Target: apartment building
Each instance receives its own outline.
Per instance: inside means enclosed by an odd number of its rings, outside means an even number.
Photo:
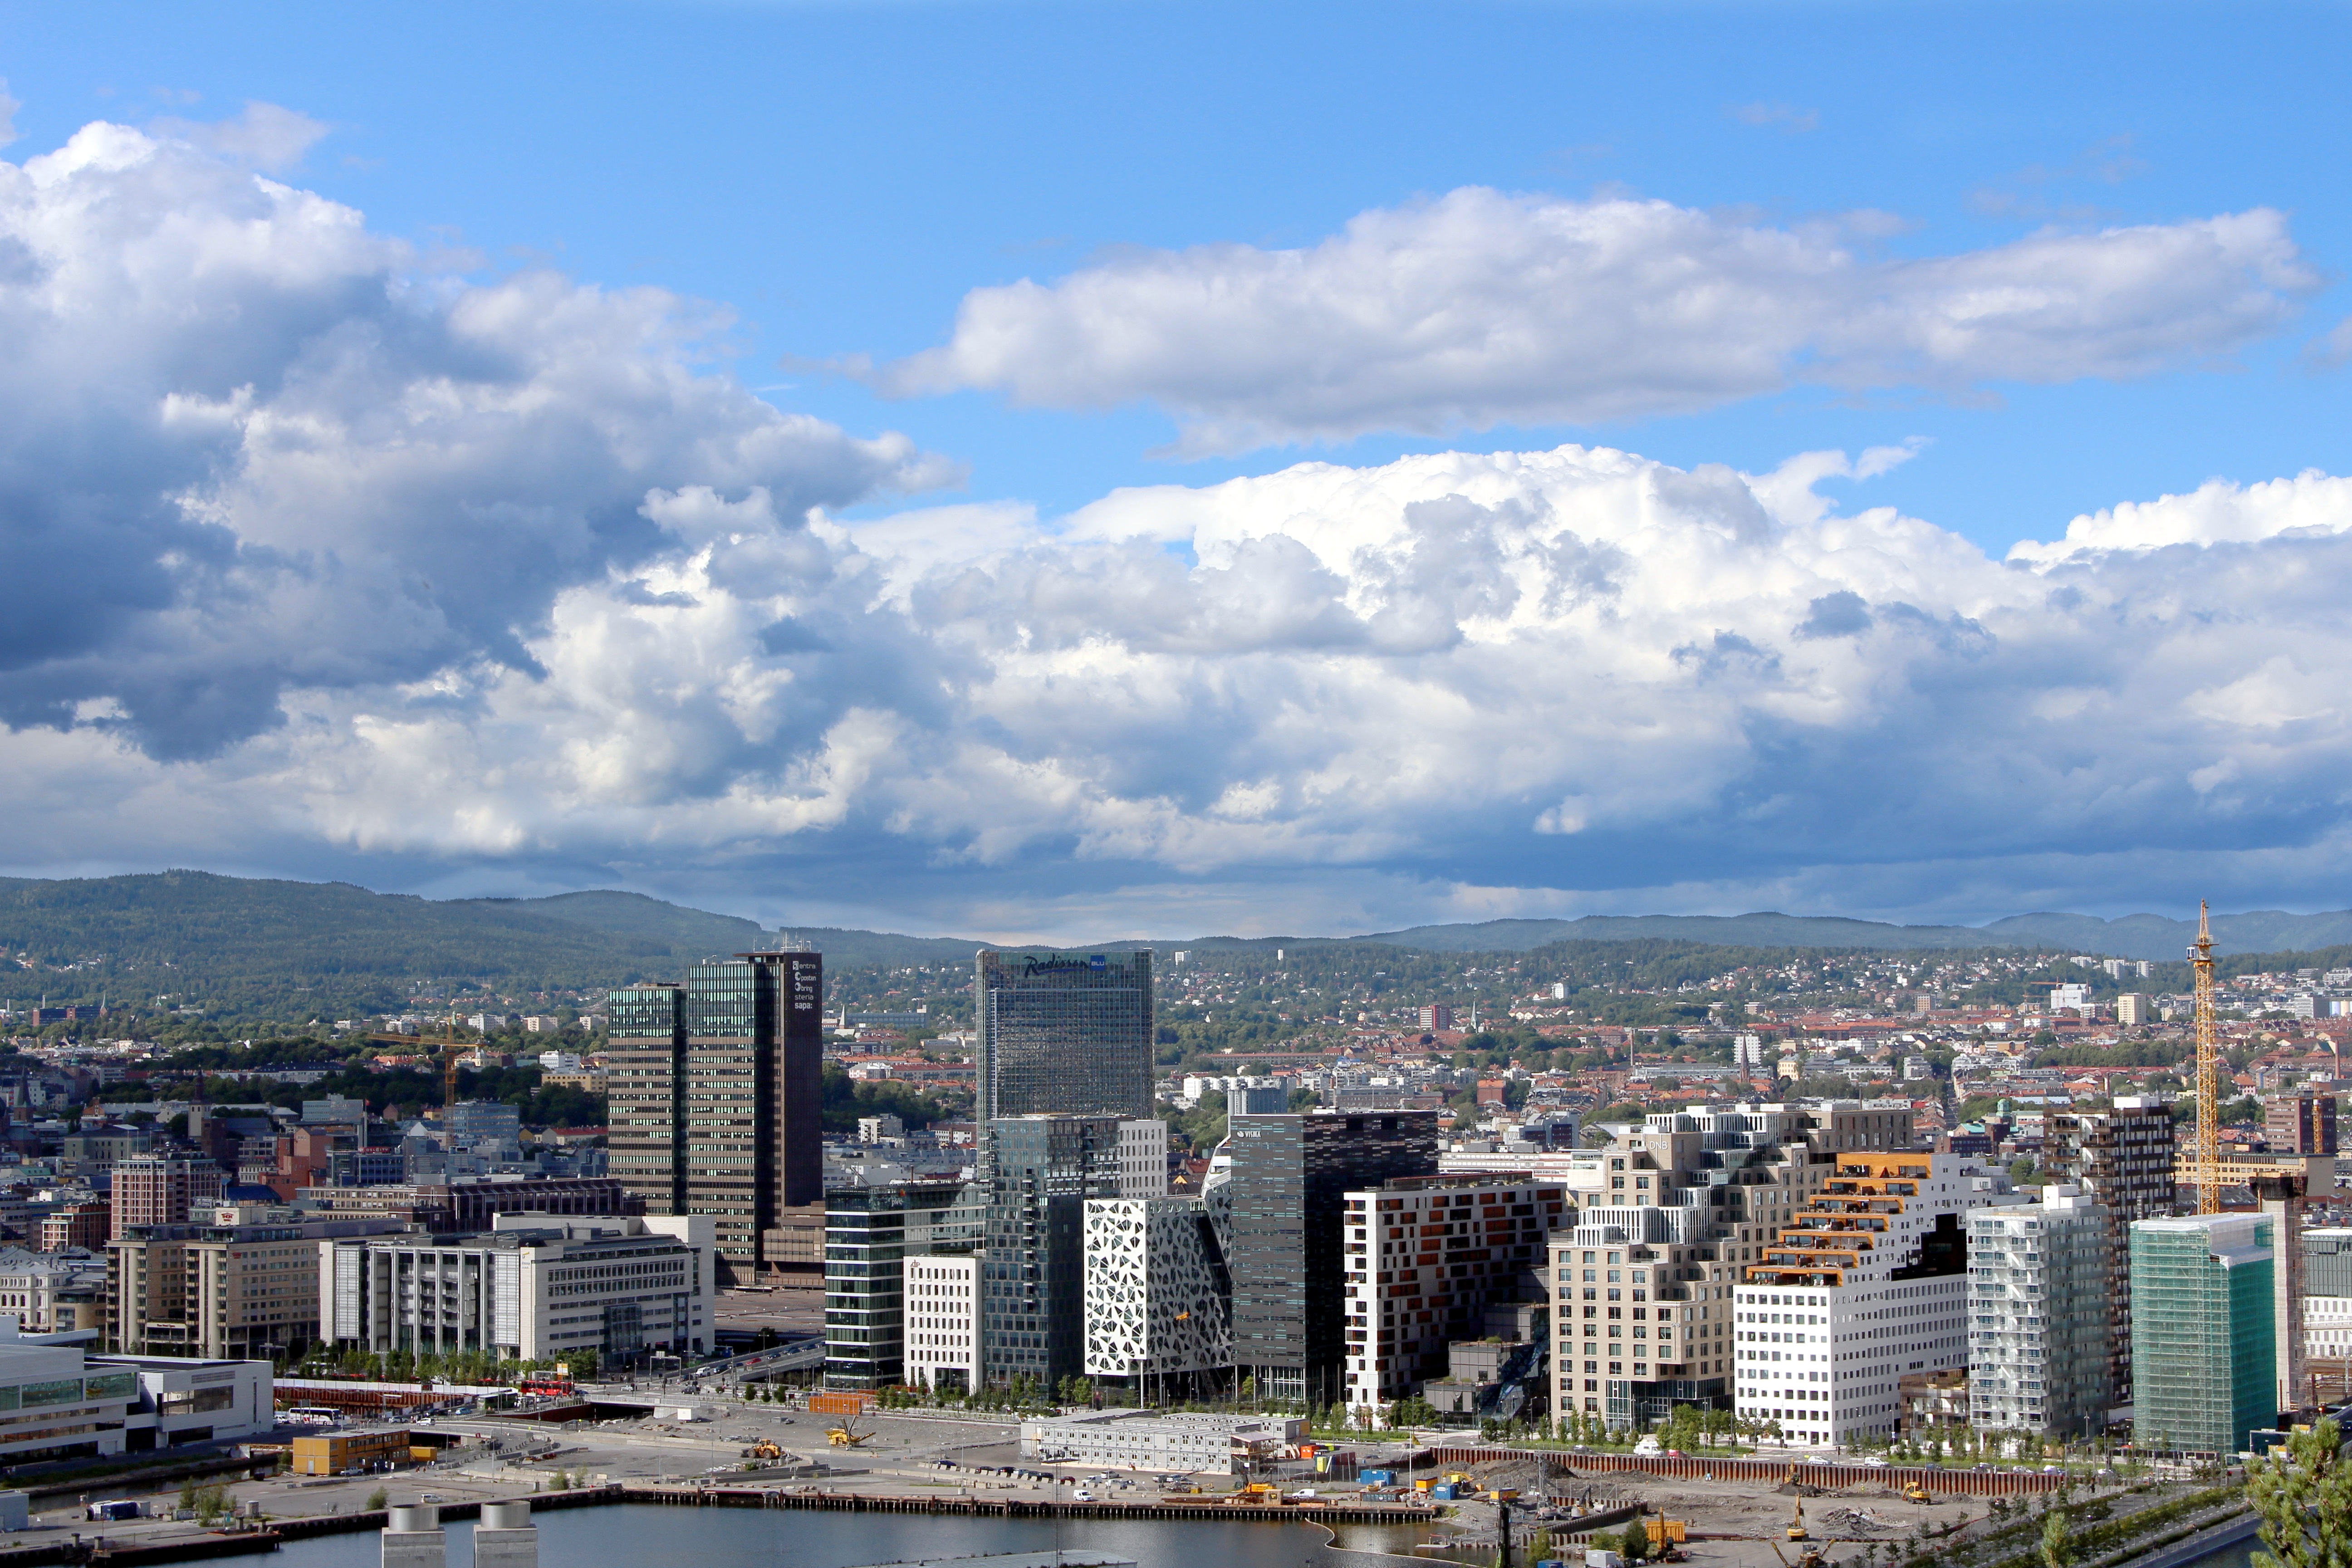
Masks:
[[[1918,1152],[1838,1153],[1830,1174],[1744,1273],[1735,1291],[1736,1408],[1741,1416],[1777,1424],[1786,1440],[1811,1446],[1834,1446],[1859,1433],[1893,1433],[1900,1414],[1900,1382],[1907,1375],[1966,1367],[1969,1352],[1966,1214],[1978,1207],[2024,1201],[1972,1156]]]
[[[1397,1179],[1346,1194],[1345,1293],[1346,1351],[1341,1399],[1349,1408],[1382,1405],[1418,1392],[1425,1381],[1448,1375],[1452,1342],[1483,1337],[1489,1304],[1546,1299],[1549,1240],[1570,1213],[1563,1187],[1554,1184],[1464,1174]]]
[[[1903,1144],[1912,1137],[1907,1110],[1865,1109],[1857,1101],[1794,1104],[1754,1102],[1652,1114],[1641,1123],[1608,1124],[1609,1142],[1599,1148],[1531,1157],[1542,1178],[1559,1182],[1576,1215],[1550,1240],[1552,1411],[1599,1415],[1618,1427],[1659,1420],[1680,1403],[1727,1406],[1733,1395],[1732,1296],[1742,1272],[1827,1179],[1837,1153],[1828,1144],[1860,1150],[1877,1139]]]
[[[2045,1186],[2041,1203],[1973,1211],[1969,1216],[1969,1394],[1970,1424],[1979,1429],[2028,1430],[2061,1439],[2103,1433],[2113,1391],[2109,1370],[2110,1236],[2106,1214],[2076,1185]]]
[[[218,1203],[223,1194],[226,1178],[222,1168],[208,1157],[160,1156],[149,1155],[127,1159],[115,1165],[111,1178],[111,1206],[110,1240],[121,1238],[135,1227],[186,1223],[193,1212]]]
[[[2131,1397],[2133,1299],[2130,1285],[2130,1226],[2143,1219],[2170,1216],[2175,1209],[2176,1145],[2170,1102],[2153,1097],[2118,1097],[2107,1112],[2053,1112],[2046,1120],[2042,1164],[2057,1180],[2077,1186],[2103,1210],[2108,1227],[2109,1371],[2111,1405],[2127,1403]]]
[[[318,1251],[322,1241],[382,1234],[396,1229],[396,1222],[379,1216],[310,1217],[294,1209],[257,1205],[222,1205],[187,1223],[135,1226],[108,1245],[105,1342],[110,1349],[133,1355],[272,1360],[295,1352],[320,1336],[320,1303]]]

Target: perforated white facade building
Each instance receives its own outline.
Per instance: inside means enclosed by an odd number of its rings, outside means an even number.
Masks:
[[[1970,1424],[1976,1427],[2036,1431],[2071,1436],[2099,1433],[2110,1402],[2108,1279],[2109,1231],[2107,1212],[2076,1185],[2046,1186],[2041,1204],[1974,1213],[1969,1222]]]
[[[1230,1281],[1205,1205],[1200,1198],[1160,1197],[1089,1200],[1085,1212],[1085,1372],[1090,1377],[1149,1379],[1220,1369],[1232,1363]]]

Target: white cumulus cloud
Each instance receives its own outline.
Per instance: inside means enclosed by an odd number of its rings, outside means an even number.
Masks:
[[[1321,244],[1288,251],[1231,244],[1115,253],[1049,284],[1028,280],[970,292],[946,345],[863,373],[897,395],[994,388],[1024,405],[1099,408],[1148,401],[1181,420],[1184,449],[1202,452],[1395,430],[1423,433],[1615,419],[1701,409],[1809,382],[1850,389],[1914,386],[1948,392],[1992,384],[2135,376],[2210,362],[2282,327],[2320,280],[2276,211],[2262,209],[2167,225],[2046,232],[1986,250],[1916,259],[1877,256],[1869,241],[1888,226],[1885,214],[1785,227],[1648,199],[1575,201],[1467,187],[1430,202],[1363,213]]]
[[[351,211],[184,137],[99,125],[0,175],[0,562],[12,612],[0,625],[0,796],[22,871],[196,863],[386,882],[621,883],[763,914],[987,932],[1362,928],[1433,916],[1768,905],[1972,913],[2179,893],[2188,875],[2225,901],[2288,901],[2351,870],[2352,733],[2336,674],[2352,662],[2352,480],[2316,473],[2116,505],[2000,562],[1929,520],[1832,504],[1819,481],[1883,474],[1914,447],[1797,454],[1769,473],[1675,467],[1608,447],[1431,454],[1370,468],[1311,462],[1214,485],[1127,489],[1062,517],[1000,500],[865,516],[852,504],[953,477],[899,437],[863,437],[760,403],[697,353],[722,322],[659,290],[605,291],[542,271],[478,281],[432,274]],[[1641,221],[1696,226],[1731,251],[1806,250],[1815,240],[1667,212]],[[2084,365],[2175,353],[2089,335],[2065,353]]]

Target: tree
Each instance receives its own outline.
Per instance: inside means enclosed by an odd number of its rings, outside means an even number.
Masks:
[[[2254,1553],[2254,1568],[2346,1568],[2352,1563],[2352,1470],[2338,1454],[2341,1441],[2336,1419],[2323,1418],[2309,1431],[2294,1435],[2284,1447],[2250,1464],[2246,1492],[2263,1521],[2258,1533],[2269,1552]]]
[[[2047,1515],[2041,1540],[2040,1552],[2044,1568],[2070,1568],[2077,1552],[2069,1527],[2067,1511],[2057,1508]]]
[[[378,1511],[384,1509],[388,1502],[388,1493],[385,1489],[379,1487],[372,1491],[366,1500],[366,1510],[370,1511]]]
[[[1620,1550],[1629,1563],[1641,1562],[1649,1552],[1649,1540],[1646,1525],[1638,1519],[1625,1526],[1620,1539]]]

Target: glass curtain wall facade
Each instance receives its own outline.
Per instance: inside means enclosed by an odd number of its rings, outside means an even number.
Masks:
[[[2272,1223],[2268,1216],[2237,1213],[2139,1221],[2130,1230],[2132,1290],[2136,1305],[2134,1384],[2135,1442],[2147,1449],[2231,1455],[2247,1447],[2251,1432],[2273,1426],[2275,1417]]]
[[[1086,1201],[1118,1196],[1118,1116],[1031,1116],[999,1117],[985,1123],[987,1205],[981,1283],[981,1379],[986,1385],[1003,1386],[1019,1377],[1048,1387],[1084,1371],[1084,1220]]]
[[[648,984],[616,989],[608,994],[608,1123],[611,1174],[620,1180],[625,1191],[643,1200],[647,1215],[670,1215],[686,1213],[681,1158],[682,1104],[678,1092],[687,1048],[684,987],[672,984]]]
[[[919,1256],[969,1254],[979,1247],[986,1211],[984,1194],[977,1185],[950,1181],[833,1189],[825,1194],[825,1385],[844,1390],[888,1387],[905,1381],[905,1259]]]
[[[1225,1250],[1233,1286],[1233,1363],[1262,1395],[1329,1405],[1344,1397],[1343,1371],[1347,1357],[1345,1235],[1347,1193],[1378,1186],[1393,1178],[1438,1173],[1436,1113],[1431,1110],[1233,1117],[1221,1152],[1226,1166],[1211,1207],[1226,1226]]]
[[[2102,1206],[2107,1215],[2110,1310],[2108,1361],[2112,1404],[2122,1405],[2131,1400],[2133,1369],[2130,1226],[2143,1219],[2170,1217],[2175,1208],[2175,1141],[2170,1103],[2158,1098],[2127,1096],[2116,1099],[2108,1111],[2050,1115],[2047,1123],[2044,1164],[2061,1178],[2079,1186]]]
[[[823,1189],[821,1131],[821,958],[815,953],[748,953],[694,965],[685,985],[686,1043],[679,1099],[681,1183],[686,1213],[713,1216],[721,1274],[745,1274],[759,1265],[761,1238],[782,1208],[820,1201]]]
[[[1154,1055],[1151,955],[1149,952],[1095,953],[987,951],[976,955],[976,1018],[979,1046],[976,1121],[1021,1115],[1117,1113],[1133,1121],[1152,1116]]]

